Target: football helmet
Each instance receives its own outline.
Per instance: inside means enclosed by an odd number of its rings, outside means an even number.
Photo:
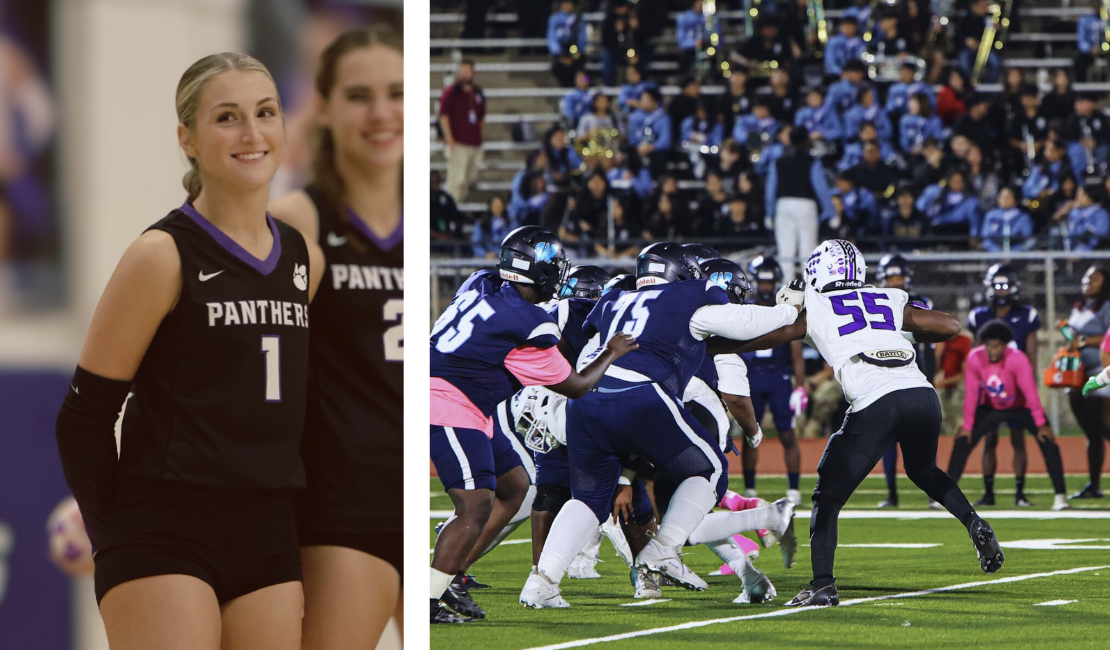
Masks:
[[[557,235],[539,226],[524,226],[514,230],[507,235],[501,244],[499,266],[500,278],[510,282],[535,285],[544,300],[558,296],[566,281],[570,266],[565,250]]]
[[[1020,289],[1020,278],[1015,269],[1008,264],[996,263],[989,268],[984,278],[985,297],[993,306],[1004,306],[1015,301]],[[1006,291],[1006,295],[997,295],[1001,291]]]
[[[841,239],[831,239],[823,242],[811,253],[806,264],[805,283],[819,292],[836,291],[863,287],[866,277],[866,265],[863,255],[852,242]]]
[[[514,395],[510,404],[516,432],[522,437],[526,447],[538,453],[546,453],[566,444],[566,432],[565,407],[567,398],[541,386],[528,386]]]
[[[756,290],[757,302],[774,304],[775,292],[784,277],[780,266],[772,255],[760,255],[753,259],[748,265],[748,274],[755,285]],[[760,290],[759,283],[771,283],[772,287],[770,290]]]
[[[641,288],[645,286],[700,279],[704,276],[693,254],[676,242],[658,242],[650,245],[642,250],[637,259],[636,287]]]
[[[722,258],[705,259],[700,266],[707,279],[727,292],[731,304],[744,304],[747,294],[751,291],[751,286],[740,265],[730,260]]]
[[[587,299],[596,301],[601,295],[606,284],[610,279],[608,272],[600,267],[591,265],[579,265],[570,269],[567,280],[559,294],[560,299],[573,297]]]
[[[688,243],[683,245],[684,249],[694,256],[699,264],[703,263],[705,260],[719,258],[721,257],[720,253],[715,249],[707,245],[699,243]]]
[[[897,276],[904,276],[904,282],[903,290],[909,291],[913,275],[913,269],[909,262],[901,255],[896,253],[884,255],[879,262],[876,272],[876,280],[880,282],[885,282],[887,278]]]

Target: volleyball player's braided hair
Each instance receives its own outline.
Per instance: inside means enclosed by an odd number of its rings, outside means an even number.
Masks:
[[[230,71],[254,71],[263,73],[273,82],[272,76],[268,70],[260,61],[246,54],[233,52],[225,52],[204,57],[190,66],[182,76],[177,87],[175,104],[179,122],[191,130],[195,128],[197,114],[203,89],[213,78]],[[183,185],[188,194],[187,201],[191,203],[198,197],[202,189],[198,163],[195,158],[189,157],[190,169],[183,178]]]
[[[403,37],[389,24],[380,23],[347,31],[335,39],[320,56],[314,83],[318,96],[326,102],[337,82],[339,62],[351,51],[382,44],[403,54]],[[349,226],[344,197],[346,189],[336,164],[336,151],[334,137],[329,128],[316,126],[314,136],[314,153],[311,171],[311,183],[323,194],[324,200],[330,203],[345,227]]]

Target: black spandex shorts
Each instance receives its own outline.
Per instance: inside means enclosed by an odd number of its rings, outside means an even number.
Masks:
[[[104,526],[102,545],[95,558],[95,592],[98,603],[112,587],[140,578],[173,574],[183,574],[198,578],[211,586],[221,604],[259,589],[301,579],[301,564],[295,518],[294,492],[266,490],[238,491],[143,479],[129,479],[121,484]]]
[[[338,435],[330,428],[322,426],[306,431],[302,446],[308,488],[301,502],[298,520],[301,546],[341,546],[361,551],[387,561],[403,576],[403,452],[400,444],[365,436],[351,440]]]

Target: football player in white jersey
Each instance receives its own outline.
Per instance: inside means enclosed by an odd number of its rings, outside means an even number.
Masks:
[[[787,606],[831,606],[839,603],[833,570],[838,515],[845,502],[895,441],[901,448],[907,475],[915,484],[965,525],[978,553],[982,570],[994,574],[1005,559],[991,527],[979,517],[958,487],[935,463],[942,415],[936,393],[914,362],[914,342],[943,342],[959,333],[959,321],[950,315],[911,305],[905,290],[865,286],[866,266],[862,253],[850,241],[833,239],[822,242],[807,260],[804,291],[795,285],[779,293],[781,302],[806,306],[796,323],[749,342],[745,349],[760,349],[794,339],[808,338],[832,368],[851,406],[840,430],[830,437],[818,469],[819,479],[813,494],[811,522],[811,554],[813,573],[811,587],[798,594]]]

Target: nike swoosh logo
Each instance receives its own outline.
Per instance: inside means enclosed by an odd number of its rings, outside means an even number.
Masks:
[[[208,274],[206,275],[202,270],[199,274],[199,282],[205,282],[211,279],[224,272],[224,270],[221,270],[214,273]]]
[[[333,232],[329,232],[327,238],[327,242],[329,246],[333,247],[337,247],[346,244],[348,240],[346,236],[338,236]]]
[[[75,393],[79,395],[79,389],[75,386],[71,384],[71,388]]]

